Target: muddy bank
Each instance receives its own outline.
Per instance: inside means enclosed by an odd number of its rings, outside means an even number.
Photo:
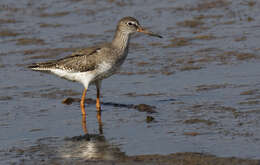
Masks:
[[[34,164],[45,165],[49,164],[62,165],[80,165],[85,164],[92,165],[106,165],[110,164],[127,165],[133,164],[142,165],[156,165],[160,164],[169,165],[208,165],[236,165],[240,164],[247,165],[259,165],[260,160],[247,159],[243,159],[232,157],[219,157],[212,155],[199,153],[187,152],[162,155],[158,154],[142,155],[129,156],[122,152],[119,147],[108,142],[104,135],[100,134],[86,134],[81,136],[68,137],[61,139],[54,137],[49,137],[38,139],[33,146],[23,148],[13,147],[7,150],[0,150],[0,156],[5,155],[6,158],[3,162],[14,165],[19,164],[23,164],[30,165]]]
[[[44,145],[38,145],[25,150],[16,148],[9,151],[10,152],[5,154],[8,155],[15,153],[16,155],[16,161],[9,160],[14,165],[19,164],[34,165],[32,164],[45,165],[53,164],[58,165],[81,165],[85,164],[90,165],[115,165],[113,164],[122,165],[133,165],[131,164],[140,165],[156,165],[160,164],[169,165],[214,165],[224,165],[222,164],[229,165],[259,165],[260,160],[241,159],[233,157],[229,158],[222,158],[211,155],[204,154],[198,153],[178,153],[166,155],[161,155],[157,154],[153,155],[146,155],[128,156],[123,153],[119,150],[115,148],[110,151],[106,151],[107,153],[102,152],[101,155],[105,157],[105,159],[100,159],[100,157],[93,157],[89,159],[80,158],[74,157],[76,158],[66,158],[55,155],[57,153],[52,153],[54,148],[49,147]]]
[[[93,160],[89,161],[77,160],[65,160],[65,161],[61,159],[45,160],[42,159],[38,160],[25,160],[21,162],[29,165],[33,164],[46,165],[52,164],[59,165],[85,165],[83,164],[92,165],[115,165],[113,164],[122,165],[133,165],[131,164],[140,165],[156,165],[160,164],[169,165],[175,164],[173,165],[199,165],[197,164],[204,165],[236,165],[240,164],[247,165],[259,165],[259,160],[238,159],[236,158],[220,158],[213,156],[200,154],[198,153],[177,153],[179,154],[161,155],[143,155],[130,157],[126,157],[122,160]]]

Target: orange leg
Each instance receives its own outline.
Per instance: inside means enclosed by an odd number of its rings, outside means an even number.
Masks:
[[[99,134],[103,134],[102,122],[101,117],[101,111],[98,111],[97,114],[97,118],[99,126]]]
[[[80,104],[82,113],[82,115],[86,115],[85,108],[85,97],[87,89],[85,87],[81,98]]]
[[[101,111],[100,98],[100,82],[96,82],[97,95],[96,104],[96,108],[99,113]]]
[[[88,133],[86,123],[86,115],[82,115],[82,127],[85,134],[87,134]]]

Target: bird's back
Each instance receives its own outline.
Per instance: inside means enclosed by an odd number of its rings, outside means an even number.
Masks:
[[[49,61],[40,63],[36,63],[29,66],[31,69],[39,71],[50,71],[53,69],[60,69],[71,72],[83,72],[90,71],[95,69],[97,64],[97,60],[99,55],[98,51],[99,52],[106,44],[103,45],[86,48],[80,49],[77,51],[66,57],[56,60]]]

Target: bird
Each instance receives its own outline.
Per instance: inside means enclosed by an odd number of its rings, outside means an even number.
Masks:
[[[142,27],[137,19],[127,16],[120,19],[117,25],[113,40],[109,43],[97,45],[90,47],[80,49],[76,51],[70,55],[60,59],[45,62],[37,63],[32,64],[27,67],[35,71],[48,72],[56,75],[62,78],[69,80],[78,82],[84,85],[84,89],[81,98],[80,104],[82,115],[86,115],[85,106],[85,98],[87,90],[90,85],[95,84],[96,88],[96,108],[99,113],[101,111],[100,98],[100,91],[102,80],[109,77],[117,72],[125,60],[128,54],[130,37],[133,33],[140,32],[155,37],[162,38],[162,36],[152,32]]]

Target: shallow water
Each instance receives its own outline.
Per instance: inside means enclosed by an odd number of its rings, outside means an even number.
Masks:
[[[129,55],[120,72],[108,79],[103,81],[102,88],[102,99],[105,103],[109,102],[121,104],[145,104],[156,107],[157,113],[140,112],[135,109],[104,104],[102,113],[103,135],[106,140],[104,150],[112,151],[111,147],[127,155],[160,154],[166,154],[182,152],[197,152],[211,154],[222,157],[235,157],[259,159],[260,131],[260,111],[259,50],[259,10],[260,4],[256,1],[242,1],[215,0],[205,1],[201,0],[191,1],[187,0],[181,1],[169,0],[159,1],[119,1],[47,0],[43,2],[22,0],[18,1],[11,0],[0,3],[0,133],[0,148],[3,153],[14,147],[25,148],[36,145],[40,139],[54,138],[59,155],[68,155],[73,147],[81,149],[76,142],[68,145],[63,138],[83,135],[79,103],[75,102],[70,105],[62,104],[62,100],[69,97],[80,98],[83,88],[80,84],[69,82],[51,75],[31,71],[25,67],[29,64],[64,57],[76,49],[111,40],[117,21],[123,16],[135,16],[143,26],[162,35],[164,39],[159,39],[139,34],[133,35]],[[87,129],[90,134],[99,134],[99,128],[94,104],[89,104],[87,108]],[[87,93],[87,97],[95,98],[95,88],[91,87]],[[147,116],[151,116],[155,119],[151,122],[146,121]],[[0,160],[4,160],[7,154],[0,154]],[[46,143],[52,146],[52,142],[47,139]]]

